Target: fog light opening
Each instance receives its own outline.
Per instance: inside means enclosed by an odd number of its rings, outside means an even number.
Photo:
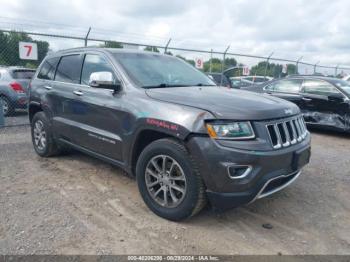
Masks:
[[[241,166],[229,166],[228,169],[228,174],[231,179],[240,179],[245,177],[248,176],[252,169],[252,167],[250,166],[245,166],[239,165]]]

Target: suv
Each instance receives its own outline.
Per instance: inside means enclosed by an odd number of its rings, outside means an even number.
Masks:
[[[28,85],[31,79],[35,73],[35,70],[21,67],[0,67],[0,99],[2,103],[4,116],[8,116],[14,113],[16,109],[26,109],[28,100],[27,93]]]
[[[289,185],[299,176],[302,168],[308,163],[310,155],[310,135],[306,129],[298,107],[292,103],[273,97],[217,86],[205,75],[180,59],[167,55],[131,50],[93,48],[81,48],[57,52],[45,58],[31,83],[29,113],[34,150],[42,157],[48,157],[60,153],[66,147],[73,148],[116,165],[135,177],[143,200],[152,211],[163,218],[176,221],[192,216],[201,210],[208,200],[215,209],[225,209],[240,206],[271,194]]]

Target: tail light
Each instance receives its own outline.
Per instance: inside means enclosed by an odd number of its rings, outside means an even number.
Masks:
[[[23,89],[22,85],[17,82],[13,82],[9,84],[11,85],[10,86],[15,92],[20,93],[25,93],[24,89]]]

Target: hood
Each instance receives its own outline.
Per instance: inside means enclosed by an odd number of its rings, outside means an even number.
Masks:
[[[162,88],[150,89],[146,90],[146,94],[150,97],[157,100],[184,105],[199,108],[210,112],[216,117],[220,119],[245,120],[262,120],[286,117],[297,114],[300,112],[299,108],[294,104],[284,100],[270,96],[251,92],[234,89],[229,89],[225,87],[210,86],[206,87],[184,87]]]

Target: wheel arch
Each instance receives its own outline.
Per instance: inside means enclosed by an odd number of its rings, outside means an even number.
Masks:
[[[134,177],[136,169],[136,164],[141,153],[148,145],[157,140],[165,138],[170,138],[182,143],[186,141],[181,138],[177,137],[173,134],[152,129],[144,129],[139,131],[135,137],[133,145],[130,154],[129,162],[130,166],[131,173]]]
[[[37,112],[44,111],[43,108],[42,108],[40,103],[33,103],[33,102],[29,104],[28,113],[29,111],[29,119],[30,123],[31,123],[34,116]]]

